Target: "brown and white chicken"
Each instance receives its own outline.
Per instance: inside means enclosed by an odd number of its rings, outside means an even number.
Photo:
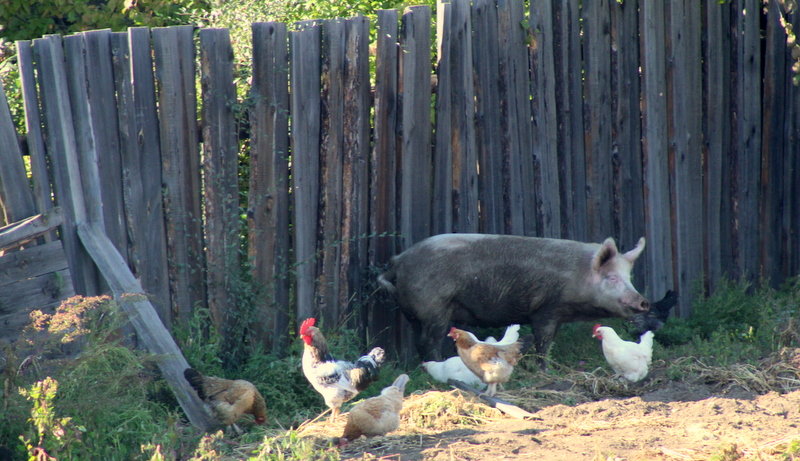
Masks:
[[[477,340],[475,336],[469,332],[452,327],[448,336],[454,340],[459,356],[467,367],[487,385],[487,393],[490,397],[496,394],[497,385],[508,381],[521,356],[521,343],[517,341],[505,344],[493,344]]]
[[[402,408],[405,388],[409,378],[407,374],[400,374],[391,385],[383,389],[380,395],[363,400],[352,407],[349,413],[340,443],[341,446],[362,436],[373,436],[384,435],[397,429],[400,423],[400,412]]]
[[[241,434],[241,430],[235,423],[245,414],[251,414],[257,424],[264,424],[266,419],[266,406],[264,398],[253,384],[245,380],[233,380],[203,375],[191,368],[186,368],[184,372],[184,376],[203,402],[209,407],[216,420],[221,424],[227,427],[232,427],[237,433]]]

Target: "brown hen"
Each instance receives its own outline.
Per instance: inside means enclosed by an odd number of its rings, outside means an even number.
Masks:
[[[507,382],[513,372],[513,368],[518,362],[521,356],[521,343],[517,341],[507,344],[494,344],[478,341],[473,334],[453,327],[448,334],[455,342],[456,348],[460,357],[466,366],[484,382],[488,385],[486,393],[490,396],[495,395],[498,384]]]
[[[199,398],[210,408],[216,420],[221,424],[228,427],[232,426],[235,431],[240,434],[241,430],[235,423],[246,413],[253,415],[256,423],[264,425],[266,418],[266,405],[263,397],[253,384],[245,380],[233,380],[203,375],[191,368],[186,368],[184,372],[184,377],[197,393]]]
[[[399,428],[400,420],[399,414],[402,408],[405,387],[409,379],[408,375],[402,373],[391,385],[383,389],[380,395],[361,401],[350,410],[340,443],[340,446],[361,436],[372,436],[383,435]]]

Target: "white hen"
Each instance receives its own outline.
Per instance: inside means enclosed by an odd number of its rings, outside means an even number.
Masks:
[[[422,366],[431,376],[435,380],[439,382],[447,383],[448,379],[458,380],[466,384],[477,388],[482,391],[487,385],[476,375],[472,371],[468,369],[459,356],[455,356],[446,360],[437,362],[433,361],[423,362]],[[514,324],[507,327],[503,337],[498,341],[492,336],[487,337],[483,342],[492,344],[501,345],[510,344],[518,341],[520,325]],[[467,332],[475,341],[480,342],[472,333]]]
[[[640,338],[639,343],[622,340],[612,328],[596,324],[593,329],[593,337],[601,339],[603,353],[608,363],[617,374],[632,382],[640,381],[647,375],[652,358],[653,332],[648,330]]]

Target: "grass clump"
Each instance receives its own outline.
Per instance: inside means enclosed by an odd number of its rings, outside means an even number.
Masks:
[[[426,429],[445,430],[460,427],[471,427],[481,425],[492,419],[503,416],[501,412],[485,405],[467,398],[459,391],[442,392],[432,391],[420,394],[416,394],[408,397],[405,402],[401,414],[401,418],[409,420],[415,428]]]

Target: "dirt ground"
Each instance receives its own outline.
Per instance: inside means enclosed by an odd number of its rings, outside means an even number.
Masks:
[[[533,459],[543,461],[586,460],[708,460],[715,456],[722,460],[785,460],[800,459],[800,452],[793,457],[784,457],[791,442],[800,439],[800,390],[779,393],[774,391],[754,392],[752,385],[734,377],[727,381],[700,375],[682,381],[670,380],[654,369],[655,376],[647,379],[644,384],[621,387],[622,392],[610,392],[608,396],[593,394],[592,400],[575,405],[526,403],[524,391],[500,393],[499,396],[531,411],[535,416],[526,420],[515,419],[479,403],[471,396],[463,397],[460,391],[445,392],[431,391],[407,396],[400,429],[383,437],[357,440],[341,450],[343,459],[441,460]],[[429,412],[432,405],[416,403],[428,399],[469,401],[469,405],[456,411],[463,417],[483,406],[482,414],[471,421],[467,418],[443,425],[434,423],[421,427],[419,413]],[[550,392],[548,400],[574,400],[581,397],[574,383],[549,383],[541,387],[542,392]],[[343,421],[337,425],[323,424],[321,435],[340,435]],[[783,373],[775,378],[795,381],[800,375]],[[622,397],[610,395],[626,392],[635,396]],[[561,386],[573,390],[552,390]]]

